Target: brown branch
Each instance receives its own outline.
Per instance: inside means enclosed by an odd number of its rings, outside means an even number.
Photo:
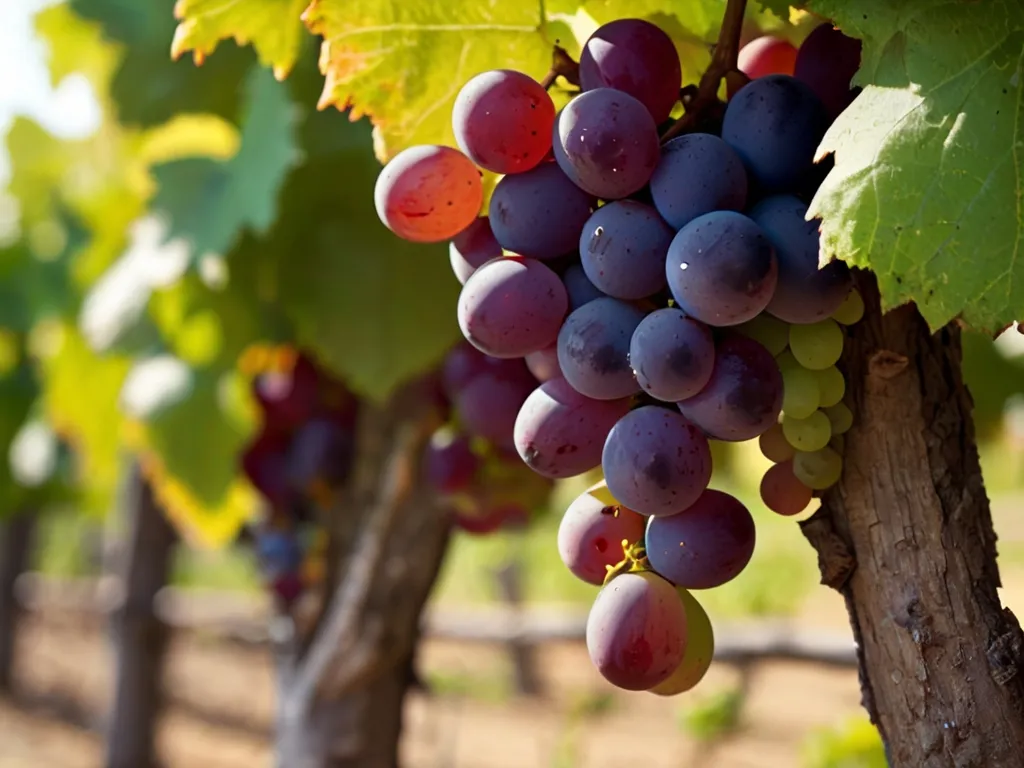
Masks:
[[[565,50],[559,46],[553,46],[552,65],[548,73],[540,82],[547,91],[554,85],[558,76],[562,76],[572,85],[579,87],[580,83],[579,74],[579,64],[573,60]]]
[[[720,104],[718,93],[722,80],[737,69],[737,62],[740,38],[747,0],[728,0],[719,35],[710,64],[700,80],[698,92],[686,106],[684,115],[671,126],[662,137],[662,143],[666,142],[693,129],[709,109]]]

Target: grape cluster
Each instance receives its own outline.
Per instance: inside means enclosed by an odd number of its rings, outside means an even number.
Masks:
[[[513,441],[513,431],[517,416],[539,382],[525,360],[496,358],[485,355],[466,342],[449,351],[442,365],[440,386],[442,396],[451,413],[449,422],[435,431],[426,447],[423,462],[425,478],[450,511],[455,525],[469,534],[488,534],[503,528],[525,527],[532,510],[543,506],[550,492],[551,480],[529,471],[520,460]]]
[[[567,478],[601,467],[604,479],[574,501],[561,521],[557,547],[566,566],[581,579],[602,587],[588,619],[587,645],[602,676],[621,688],[671,695],[692,688],[708,669],[715,641],[706,613],[689,591],[714,588],[738,576],[753,555],[756,527],[748,509],[732,495],[711,488],[711,441],[757,440],[773,464],[760,488],[765,505],[784,516],[798,513],[841,476],[842,435],[852,423],[839,363],[847,325],[858,321],[864,308],[845,263],[820,264],[819,222],[806,220],[808,199],[827,170],[813,156],[832,118],[848,104],[860,46],[827,24],[814,31],[798,51],[782,41],[753,41],[741,54],[743,70],[717,123],[662,143],[658,131],[679,99],[680,63],[668,35],[648,22],[628,18],[604,25],[585,43],[579,66],[580,92],[558,113],[543,86],[518,72],[490,71],[471,79],[457,96],[452,123],[459,148],[419,147],[402,152],[382,172],[375,191],[378,213],[393,232],[416,241],[451,238],[451,266],[463,287],[456,310],[463,336],[495,365],[526,363],[542,383],[530,392],[516,379],[517,398],[495,392],[461,408],[463,418],[493,441],[512,424],[512,444],[525,464],[546,478]],[[483,196],[478,167],[503,175],[492,193],[486,216],[476,216]],[[521,397],[515,418],[509,405]]]
[[[354,457],[354,435],[358,401],[348,389],[316,364],[309,355],[289,348],[255,347],[248,349],[242,359],[241,369],[252,377],[252,394],[259,408],[260,426],[256,435],[241,455],[242,471],[265,502],[266,513],[255,531],[256,550],[267,585],[285,605],[291,605],[302,593],[322,580],[326,540],[317,511],[329,509],[349,475]]]

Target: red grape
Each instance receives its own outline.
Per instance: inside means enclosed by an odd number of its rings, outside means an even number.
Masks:
[[[589,493],[585,493],[576,498],[566,511],[560,523],[557,540],[558,550],[563,562],[575,576],[586,582],[596,585],[602,585],[607,575],[607,567],[619,563],[624,557],[622,545],[623,540],[633,543],[642,540],[646,522],[645,518],[623,506],[607,505]]]
[[[797,57],[797,48],[786,40],[770,36],[762,36],[749,42],[738,53],[738,69],[752,79],[758,78],[773,74],[793,75]]]
[[[760,496],[767,507],[778,514],[785,516],[792,516],[800,513],[810,504],[812,497],[812,490],[801,482],[795,475],[793,471],[793,461],[789,460],[775,465],[768,469],[764,475],[760,487]]]

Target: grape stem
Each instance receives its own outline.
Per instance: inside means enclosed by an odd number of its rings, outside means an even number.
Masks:
[[[579,66],[564,49],[559,46],[553,46],[552,65],[547,75],[539,82],[547,91],[554,85],[558,76],[565,78],[570,84],[578,87],[580,83],[579,76]]]
[[[696,94],[684,102],[685,114],[669,127],[662,137],[663,143],[692,130],[709,109],[719,104],[718,92],[722,79],[737,70],[739,43],[747,0],[728,0],[719,35],[709,66],[702,76]]]

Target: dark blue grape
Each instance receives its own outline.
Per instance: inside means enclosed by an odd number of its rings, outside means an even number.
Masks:
[[[558,360],[563,376],[574,389],[588,397],[605,400],[627,397],[639,391],[628,360],[630,339],[645,313],[632,305],[613,298],[598,298],[584,305],[568,316],[558,335]]]
[[[675,402],[695,395],[705,386],[712,374],[715,350],[712,335],[708,327],[675,308],[665,308],[653,312],[642,321],[633,334],[630,346],[630,363],[643,390],[657,399],[668,402]]]
[[[584,227],[579,244],[582,267],[592,284],[609,296],[626,300],[640,299],[656,293],[665,287],[665,258],[675,233],[661,218],[655,208],[630,200],[611,202],[595,211]]]
[[[742,161],[733,149],[720,138],[711,134],[695,133],[675,138],[663,146],[661,158],[650,181],[651,195],[655,206],[663,219],[678,231],[698,216],[717,210],[743,210],[747,197],[747,177]]]
[[[566,269],[562,279],[567,291],[569,303],[569,310],[572,311],[597,298],[607,297],[588,278],[581,265],[573,264]]]

